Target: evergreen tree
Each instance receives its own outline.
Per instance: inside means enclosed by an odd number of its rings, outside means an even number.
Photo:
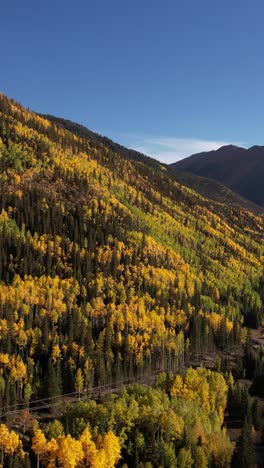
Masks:
[[[52,397],[61,395],[62,390],[62,383],[59,363],[55,364],[54,365],[50,357],[48,362],[47,377],[47,391],[48,397]]]
[[[252,440],[252,429],[250,417],[247,416],[244,421],[244,424],[240,435],[236,443],[235,449],[232,461],[232,468],[253,468],[255,465],[255,451]]]

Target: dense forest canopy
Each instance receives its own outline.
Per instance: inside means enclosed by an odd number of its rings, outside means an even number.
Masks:
[[[64,466],[114,466],[122,457],[128,463],[153,463],[140,466],[177,466],[201,466],[229,466],[233,448],[222,426],[228,391],[234,385],[220,374],[204,370],[188,370],[184,378],[169,373],[183,372],[192,355],[239,345],[246,340],[246,326],[258,327],[263,315],[264,280],[263,269],[264,259],[263,216],[239,207],[231,207],[205,197],[173,180],[165,166],[126,156],[123,152],[91,137],[76,134],[0,95],[0,401],[2,416],[9,421],[8,410],[33,400],[74,392],[87,393],[90,388],[132,378],[143,378],[163,371],[172,376],[164,383],[160,377],[155,389],[135,388],[101,403],[89,402],[72,413],[67,408],[60,429],[51,436],[36,428],[32,444],[36,459],[45,466],[60,466],[63,451],[76,452],[76,460]],[[6,458],[16,455],[16,463],[29,463],[16,436],[3,425],[0,429],[6,437]],[[133,405],[133,422],[128,414],[129,405]],[[226,465],[212,460],[220,460],[224,452]]]

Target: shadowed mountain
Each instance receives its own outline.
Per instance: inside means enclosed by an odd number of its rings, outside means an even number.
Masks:
[[[259,205],[264,206],[264,186],[263,182],[264,176],[264,146],[254,146],[248,149],[243,148],[231,145],[221,147],[217,150],[195,154],[189,157],[170,165],[170,167],[178,171],[182,171],[213,179],[218,181],[244,197]]]
[[[188,172],[179,171],[172,170],[174,171],[170,171],[171,176],[179,183],[185,186],[190,188],[198,193],[204,197],[220,204],[237,209],[245,209],[250,211],[256,214],[263,215],[264,211],[263,207],[260,206],[254,203],[240,195],[240,194],[233,191],[221,183],[215,180],[209,178],[196,175],[192,174]]]

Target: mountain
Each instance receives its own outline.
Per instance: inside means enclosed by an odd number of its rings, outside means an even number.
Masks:
[[[214,183],[202,194],[176,180],[176,173],[161,164],[94,135],[70,122],[66,123],[33,113],[0,93],[0,406],[2,419],[27,437],[23,441],[26,451],[31,446],[37,457],[31,453],[32,466],[38,466],[37,461],[62,465],[65,455],[72,457],[69,466],[76,466],[74,454],[83,460],[85,448],[87,466],[113,466],[120,457],[127,466],[133,466],[135,460],[157,466],[176,466],[176,457],[190,467],[194,456],[206,458],[229,467],[233,449],[223,426],[228,394],[235,391],[228,362],[222,373],[203,368],[192,369],[193,362],[230,348],[241,348],[246,339],[248,326],[259,326],[263,317],[264,278],[263,215],[239,203],[225,203],[226,195],[220,199],[207,198]],[[38,431],[27,410],[36,403],[40,424]],[[50,421],[53,412],[48,414],[46,404],[56,408],[56,421]],[[12,454],[7,445],[1,449],[8,463]],[[30,466],[29,461],[16,458],[16,466]],[[9,431],[0,424],[0,430],[8,441]],[[120,395],[111,392],[113,383],[119,386]],[[91,390],[97,390],[97,399],[88,399]],[[125,385],[136,380],[138,384],[124,390]],[[147,387],[159,372],[154,388]],[[12,447],[19,446],[13,434]],[[93,461],[100,456],[106,463]],[[103,398],[102,392],[111,394]]]
[[[217,202],[221,205],[223,210],[227,207],[236,209],[247,210],[259,215],[264,215],[264,208],[256,204],[245,198],[238,193],[233,191],[221,183],[215,180],[209,178],[196,175],[189,172],[180,171],[169,168],[170,169],[169,173],[171,178],[172,178],[181,184],[194,190],[207,199]]]
[[[248,149],[230,145],[212,151],[195,154],[189,157],[170,165],[170,167],[178,171],[182,171],[209,178],[216,180],[258,205],[264,206],[264,186],[263,182],[264,176],[264,146],[254,146]]]
[[[248,300],[248,295],[259,297],[259,282],[262,277],[262,250],[263,216],[238,206],[219,203],[173,180],[171,173],[165,166],[148,159],[140,160],[124,156],[124,148],[119,152],[117,146],[99,141],[92,135],[66,130],[60,122],[51,121],[25,109],[15,102],[1,95],[1,174],[2,246],[0,250],[0,278],[9,289],[19,274],[25,288],[30,286],[24,278],[31,276],[39,289],[45,277],[55,278],[74,284],[76,307],[89,303],[92,311],[97,307],[100,319],[96,326],[96,341],[105,328],[105,316],[111,304],[113,316],[124,315],[123,305],[133,309],[142,308],[142,323],[146,318],[145,345],[140,344],[142,365],[146,365],[145,348],[155,342],[158,355],[161,337],[151,330],[163,326],[162,340],[176,330],[164,316],[160,308],[169,306],[172,314],[182,309],[185,323],[190,323],[192,315],[189,310],[204,310],[205,315],[213,310],[229,317],[228,306],[231,296],[236,313],[232,313],[229,320],[237,320],[242,310],[247,321],[256,320],[262,306],[257,306],[256,299]],[[132,321],[127,335],[133,334],[143,325]],[[115,357],[118,350],[123,360],[124,342],[120,346],[115,343]],[[99,383],[101,379],[95,366],[94,379]],[[152,326],[146,317],[153,309]],[[107,372],[109,380],[114,368],[112,363]],[[137,366],[134,353],[131,348],[133,366]],[[65,326],[71,328],[68,314]],[[183,327],[177,325],[176,329],[179,333]],[[122,368],[119,372],[125,375],[127,371]],[[54,288],[63,288],[61,283]]]
[[[128,159],[136,161],[140,161],[152,167],[166,172],[167,176],[183,185],[193,189],[208,199],[211,199],[222,204],[222,207],[226,206],[243,209],[247,209],[257,214],[263,213],[263,209],[259,206],[251,202],[247,199],[228,189],[223,185],[214,180],[185,173],[173,170],[170,166],[160,162],[146,155],[132,149],[129,149],[117,143],[106,137],[92,131],[80,124],[58,117],[52,115],[38,114],[63,129],[67,130],[79,137],[89,139],[90,144],[100,145],[105,145],[114,152]]]

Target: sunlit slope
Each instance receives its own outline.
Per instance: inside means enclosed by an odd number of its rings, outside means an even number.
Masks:
[[[128,159],[142,162],[157,169],[166,168],[167,174],[174,180],[185,186],[189,187],[205,197],[213,200],[221,204],[227,205],[236,209],[245,209],[253,212],[257,214],[264,214],[264,209],[258,205],[255,204],[248,199],[243,197],[236,192],[232,191],[216,180],[206,178],[180,170],[174,169],[174,165],[166,165],[146,155],[132,149],[127,148],[117,143],[106,137],[92,131],[82,125],[76,123],[68,120],[50,115],[45,115],[39,114],[61,128],[69,131],[79,137],[84,138],[89,140],[91,145],[95,145],[102,144],[117,153]]]
[[[78,136],[25,109],[1,95],[0,102],[0,168],[1,213],[0,220],[0,266],[2,317],[6,322],[2,344],[2,353],[11,349],[15,360],[22,348],[27,372],[38,373],[33,377],[41,382],[49,359],[60,362],[65,372],[70,372],[69,367],[85,369],[88,364],[90,378],[98,383],[149,368],[172,368],[179,365],[179,354],[183,358],[189,346],[197,351],[240,341],[242,336],[243,315],[247,323],[258,324],[263,310],[263,218],[245,210],[230,208],[206,198],[172,180],[164,166],[154,167],[142,161],[129,160],[102,143]],[[30,372],[29,358],[40,364]],[[68,384],[71,391],[71,379]]]

